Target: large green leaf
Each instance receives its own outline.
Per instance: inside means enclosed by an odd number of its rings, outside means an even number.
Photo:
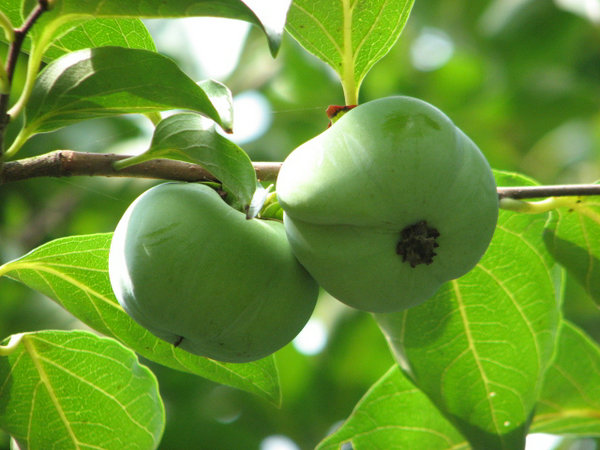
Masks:
[[[40,73],[26,109],[26,119],[25,128],[29,134],[50,131],[82,120],[128,113],[145,113],[170,109],[190,109],[204,114],[227,129],[231,128],[231,123],[224,123],[203,89],[181,71],[171,59],[151,51],[118,47],[102,47],[93,49],[87,49],[67,54],[50,64]]]
[[[400,448],[455,449],[471,448],[461,435],[441,413],[426,395],[415,386],[399,367],[395,366],[373,385],[356,406],[348,419],[336,431],[321,442],[318,448],[323,450],[343,448],[344,444],[351,443],[354,450],[378,448]],[[575,326],[563,321],[559,334],[555,358],[546,373],[542,390],[531,427],[531,432],[582,437],[600,436],[600,347]]]
[[[222,184],[224,189],[235,197],[235,204],[241,211],[246,211],[252,199],[257,183],[255,170],[250,159],[242,149],[218,133],[212,122],[193,113],[181,113],[169,117],[161,121],[156,127],[150,148],[144,153],[118,162],[115,166],[121,168],[158,158],[179,160],[199,164],[213,174]]]
[[[344,90],[347,104],[357,104],[359,86],[363,79],[374,64],[388,52],[396,42],[408,19],[414,0],[344,0],[333,2],[329,0],[294,0],[288,15],[287,30],[305,48],[333,68],[340,76]]]
[[[251,392],[278,404],[280,400],[278,375],[273,356],[255,362],[242,364],[223,363],[191,354],[155,337],[131,319],[120,306],[113,294],[108,275],[108,255],[112,233],[76,236],[58,239],[45,244],[19,259],[0,266],[0,276],[5,275],[41,292],[54,300],[87,325],[106,335],[116,338],[146,358],[171,368],[202,376],[211,380]]]
[[[549,251],[560,264],[564,266],[571,275],[582,285],[593,300],[600,306],[600,200],[596,197],[579,197],[560,202],[565,204],[550,220],[544,233],[544,240]]]
[[[40,43],[49,43],[64,31],[65,26],[78,24],[79,21],[95,17],[171,18],[201,16],[208,16],[229,18],[247,21],[260,27],[266,34],[272,54],[276,54],[280,46],[287,12],[291,0],[279,0],[273,3],[256,0],[145,0],[53,0],[51,10],[43,15],[33,31],[34,39]],[[30,11],[37,2],[36,0],[25,0],[24,11]]]
[[[554,347],[559,317],[552,273],[553,260],[544,250],[542,235],[547,214],[529,215],[502,211],[491,245],[479,264],[468,274],[444,285],[434,297],[420,306],[398,313],[376,316],[400,362],[412,376],[416,385],[427,394],[463,434],[475,448],[498,449],[513,449],[522,448],[541,387],[544,373],[550,362]],[[499,175],[498,185],[529,184],[529,180]]]
[[[0,427],[14,438],[21,448],[39,449],[54,448],[151,449],[158,447],[164,428],[165,417],[156,379],[149,369],[139,364],[135,354],[112,339],[102,338],[83,331],[45,331],[13,336],[9,348],[3,348],[0,358]]]
[[[416,387],[398,367],[394,366],[379,380],[372,386],[355,407],[351,415],[340,428],[321,442],[317,448],[321,450],[344,448],[344,444],[351,443],[354,450],[388,449],[392,448],[442,450],[451,448],[456,450],[470,448],[464,438],[442,414],[425,394]]]
[[[600,437],[600,347],[582,331],[572,324],[564,322],[561,328],[557,348],[556,357],[546,374],[542,391],[531,428],[532,432],[541,432],[562,435],[574,435],[582,437],[593,436]]]

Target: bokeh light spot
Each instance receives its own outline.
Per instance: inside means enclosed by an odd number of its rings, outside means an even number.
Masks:
[[[454,45],[449,36],[440,30],[434,28],[426,27],[414,41],[410,49],[411,60],[414,67],[419,70],[424,71],[432,71],[440,68],[448,62],[454,53]]]
[[[254,140],[263,135],[269,128],[271,124],[271,107],[269,103],[263,95],[256,91],[246,91],[234,97],[233,101],[234,113],[234,122],[233,129],[234,133],[226,135],[230,140],[240,145]]]
[[[260,445],[260,450],[300,450],[300,447],[296,443],[286,436],[280,435],[273,435],[269,436],[262,441]]]
[[[311,318],[302,330],[294,340],[293,343],[294,347],[301,353],[307,355],[314,355],[320,353],[326,346],[328,335],[326,327],[320,319],[316,318]]]

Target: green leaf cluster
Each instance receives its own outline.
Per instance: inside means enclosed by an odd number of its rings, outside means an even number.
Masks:
[[[164,408],[155,377],[137,358],[131,350],[155,363],[253,393],[276,405],[282,401],[274,357],[247,364],[228,364],[197,357],[157,339],[127,316],[114,297],[108,277],[107,264],[111,234],[73,236],[48,242],[23,257],[1,266],[0,273],[52,298],[81,321],[107,337],[103,339],[87,332],[46,331],[13,335],[0,350],[0,405],[0,426],[23,448],[44,448],[50,443],[64,447],[131,448],[158,448],[165,424]],[[141,18],[208,16],[242,19],[256,25],[266,34],[273,56],[280,47],[288,4],[281,3],[278,15],[258,5],[253,7],[239,0],[157,2],[52,1],[29,33],[21,50],[29,55],[25,83],[9,113],[13,121],[23,112],[22,127],[4,154],[5,159],[13,158],[25,143],[37,134],[51,132],[85,120],[128,114],[153,114],[174,109],[187,111],[159,121],[150,149],[139,160],[170,158],[196,163],[211,171],[231,197],[232,204],[243,210],[248,208],[258,182],[250,160],[244,151],[216,131],[215,125],[230,133],[233,125],[232,95],[226,86],[214,80],[193,81],[171,59],[159,54]],[[26,23],[33,10],[39,7],[36,1],[7,1],[1,7],[3,25],[9,31]],[[6,32],[9,45],[15,37]],[[126,160],[122,167],[136,162]]]

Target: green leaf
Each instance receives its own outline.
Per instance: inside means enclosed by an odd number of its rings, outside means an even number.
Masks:
[[[395,448],[439,450],[451,448],[457,450],[470,448],[463,437],[441,413],[426,395],[416,387],[402,372],[398,366],[394,366],[372,386],[355,407],[352,413],[342,426],[318,445],[317,449],[322,450],[339,449],[345,444],[351,443],[354,450],[387,449]]]
[[[250,211],[247,217],[257,217],[268,220],[274,220],[283,222],[284,212],[278,201],[277,195],[274,185],[269,185],[266,189],[259,183],[250,207]]]
[[[287,29],[293,37],[310,52],[331,66],[339,75],[344,89],[346,104],[358,104],[358,92],[363,79],[374,64],[386,55],[396,42],[408,19],[414,0],[400,0],[396,1],[380,0],[345,0],[334,2],[327,0],[294,0],[288,15]]]
[[[567,270],[583,287],[596,304],[600,305],[600,200],[596,197],[581,197],[570,199],[565,207],[558,210],[549,222],[544,232],[544,241],[549,251],[560,264],[564,266]]]
[[[171,109],[189,109],[202,113],[228,129],[231,125],[223,122],[205,92],[179,69],[171,59],[151,51],[114,47],[102,47],[82,50],[65,55],[47,66],[39,76],[26,109],[26,119],[25,128],[28,134],[51,131],[82,120],[128,113],[146,113]]]
[[[142,49],[152,51],[156,51],[153,39],[142,21],[138,19],[120,18],[100,18],[86,21],[57,38],[43,55],[43,60],[48,63],[67,53],[88,48],[111,46],[117,46],[127,48]]]
[[[20,26],[23,20],[21,9],[22,4],[22,0],[3,0],[1,9],[7,18],[15,28]],[[0,39],[4,40],[5,37],[3,33],[0,33]]]
[[[131,319],[120,306],[113,294],[108,275],[108,256],[112,234],[86,235],[62,238],[46,243],[21,258],[0,266],[0,276],[5,275],[43,293],[57,302],[80,320],[101,333],[116,338],[141,355],[150,360],[174,369],[202,376],[208,379],[256,394],[276,404],[280,403],[280,390],[277,370],[273,356],[252,363],[238,364],[224,363],[193,355],[158,339]]]
[[[161,121],[156,127],[150,148],[142,154],[119,161],[114,166],[118,169],[154,159],[174,159],[199,164],[213,174],[222,184],[225,190],[235,197],[235,205],[245,212],[250,203],[256,188],[256,174],[251,161],[245,152],[241,148],[218,133],[212,122],[193,113],[181,113],[169,117]]]
[[[202,80],[197,83],[199,87],[203,90],[210,99],[213,106],[216,110],[224,125],[225,132],[232,133],[233,117],[233,99],[230,89],[225,85],[215,80]]]
[[[559,315],[552,273],[553,260],[544,250],[542,235],[547,214],[531,215],[501,211],[498,225],[490,247],[478,265],[468,274],[443,286],[435,296],[420,306],[398,313],[376,315],[377,319],[400,363],[412,376],[416,385],[423,390],[465,436],[475,448],[498,449],[514,449],[523,447],[530,420],[540,392],[544,373],[552,357],[558,325]],[[532,184],[528,179],[498,174],[498,184]]]
[[[557,353],[554,361],[546,373],[542,392],[533,421],[531,431],[562,435],[566,434],[583,437],[593,436],[600,437],[600,347],[581,330],[572,324],[563,322],[561,329],[557,346]]]
[[[135,354],[112,339],[102,338],[84,331],[45,331],[14,336],[10,348],[2,348],[4,356],[0,357],[0,427],[14,438],[22,448],[38,449],[47,448],[95,448],[112,449],[137,448],[148,449],[157,448],[164,429],[165,417],[156,379],[149,369],[139,364]]]
[[[266,2],[255,0],[165,0],[52,0],[52,9],[43,16],[33,31],[36,39],[40,42],[51,42],[65,25],[92,16],[97,18],[104,17],[165,18],[204,16],[222,17],[243,20],[259,26],[266,34],[271,52],[275,57],[281,43],[287,11],[292,0],[280,0],[276,2]],[[36,4],[36,0],[25,0],[25,11],[29,10]]]

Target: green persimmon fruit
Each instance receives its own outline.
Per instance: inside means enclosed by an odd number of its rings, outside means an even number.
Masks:
[[[132,318],[156,336],[189,352],[225,362],[247,362],[267,356],[290,342],[304,326],[312,314],[318,294],[318,285],[297,261],[288,243],[282,222],[247,219],[244,214],[225,203],[216,191],[205,185],[188,183],[164,183],[148,190],[131,204],[117,226],[111,244],[109,256],[109,275],[113,290],[120,304]]]
[[[285,160],[278,176],[276,188],[279,202],[284,211],[284,224],[292,249],[300,261],[323,288],[341,301],[358,309],[374,312],[394,312],[419,304],[431,297],[441,285],[470,271],[480,259],[490,243],[498,218],[498,200],[495,182],[490,166],[476,145],[440,111],[424,101],[407,97],[388,97],[363,104],[346,113],[327,130],[294,150]]]

